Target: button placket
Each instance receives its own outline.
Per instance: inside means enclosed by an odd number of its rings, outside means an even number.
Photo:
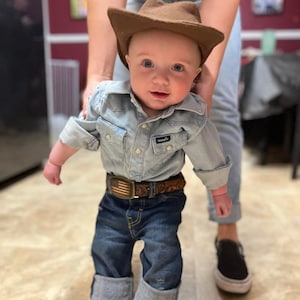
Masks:
[[[132,152],[130,163],[130,172],[136,180],[140,180],[141,177],[143,172],[144,164],[144,155],[147,148],[149,144],[149,125],[146,123],[140,123],[138,129],[134,138],[134,142],[132,146],[133,154]]]

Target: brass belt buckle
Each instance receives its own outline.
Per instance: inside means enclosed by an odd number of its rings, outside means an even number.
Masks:
[[[135,198],[135,182],[126,178],[119,176],[113,176],[110,180],[110,189],[113,194],[122,199],[131,199]]]

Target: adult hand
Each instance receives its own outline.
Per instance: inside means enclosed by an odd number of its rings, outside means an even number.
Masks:
[[[94,76],[93,78],[91,75],[91,77],[88,81],[85,89],[82,94],[82,115],[85,119],[87,116],[87,109],[90,96],[93,94],[98,83],[102,82],[101,81],[109,80],[112,78],[108,77]]]
[[[98,82],[99,81],[94,80],[90,80],[89,83],[88,82],[84,91],[83,90],[82,99],[82,115],[85,119],[87,116],[87,111],[88,103],[89,99],[93,92]]]
[[[215,76],[213,76],[205,64],[202,66],[202,70],[198,80],[196,82],[193,88],[193,92],[194,92],[202,98],[207,104],[207,110],[209,116],[211,108],[212,102],[212,98],[214,90],[216,80]]]

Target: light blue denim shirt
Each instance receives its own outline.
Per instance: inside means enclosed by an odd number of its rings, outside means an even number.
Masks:
[[[185,154],[191,159],[194,171],[208,189],[214,189],[227,183],[228,175],[231,164],[229,158],[225,158],[216,128],[207,118],[205,102],[192,92],[179,104],[170,107],[157,116],[149,119],[132,93],[129,81],[105,81],[98,85],[95,92],[89,100],[88,115],[86,119],[80,117],[71,117],[60,135],[61,142],[77,149],[82,148],[95,151],[100,148],[102,163],[106,171],[115,175],[123,176],[134,181],[157,181],[164,180],[179,173],[185,162]]]

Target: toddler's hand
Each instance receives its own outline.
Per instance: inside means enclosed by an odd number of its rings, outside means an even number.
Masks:
[[[48,161],[45,166],[43,172],[44,177],[51,183],[56,185],[60,185],[62,182],[60,178],[61,168],[62,167],[55,164],[54,164],[48,160]]]
[[[213,197],[213,199],[216,211],[218,217],[226,217],[230,214],[232,205],[232,201],[230,197],[229,197],[227,193],[219,195]]]

